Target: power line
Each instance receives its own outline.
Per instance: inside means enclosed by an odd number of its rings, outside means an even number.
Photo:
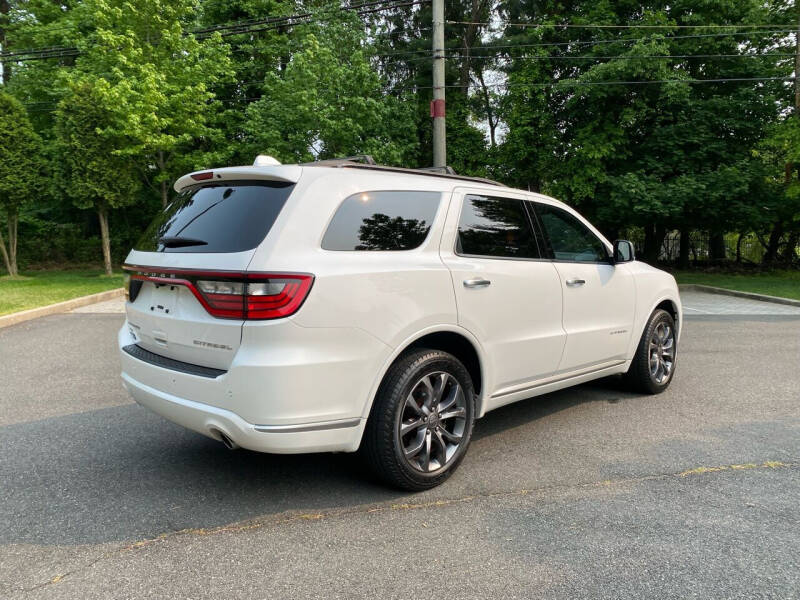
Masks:
[[[787,29],[785,30],[770,30],[747,32],[734,32],[715,34],[704,34],[672,36],[657,38],[650,36],[634,38],[616,38],[587,41],[553,42],[545,42],[525,44],[493,45],[488,45],[476,48],[497,49],[521,48],[538,47],[552,47],[575,46],[621,43],[644,41],[670,41],[674,40],[728,37],[736,35],[770,34],[779,33],[793,33],[794,29]]]
[[[256,18],[213,25],[192,30],[189,32],[196,35],[201,33],[212,32],[216,30],[230,28],[252,24],[256,25],[266,23],[272,20],[284,20],[298,17],[302,15],[288,15],[284,16],[279,16]],[[41,27],[43,31],[48,32],[68,30],[76,31],[80,28],[74,23],[67,25],[63,24],[54,26],[55,21],[49,23],[35,22],[19,22],[19,25],[26,27]],[[355,10],[385,3],[391,1],[397,2],[399,0],[378,0],[370,2],[364,2],[360,4],[346,6],[341,8],[348,10]],[[387,10],[398,7],[403,7],[408,5],[408,3],[403,3],[382,8],[378,10]],[[424,3],[419,1],[417,4]]]
[[[648,41],[667,41],[687,39],[726,37],[737,35],[765,34],[778,33],[795,33],[794,28],[784,30],[769,30],[749,32],[735,32],[715,34],[706,34],[660,37],[655,37],[650,36],[630,38],[617,38],[594,40],[584,40],[564,42],[545,42],[518,44],[488,44],[484,46],[471,47],[470,50],[483,50],[552,47],[583,46]],[[419,50],[409,50],[386,54],[388,56],[414,54],[431,54],[431,49],[421,49]]]
[[[688,54],[636,55],[627,56],[623,55],[610,56],[590,55],[555,55],[539,56],[535,55],[519,57],[510,57],[514,61],[545,60],[609,60],[613,59],[626,60],[655,59],[676,59],[699,58],[705,59],[728,58],[749,58],[794,57],[795,53],[766,53],[764,54]],[[502,55],[473,55],[449,54],[445,58],[464,59],[468,60],[477,59],[504,59]]]
[[[572,85],[589,87],[594,86],[635,85],[645,85],[675,83],[696,84],[764,81],[794,81],[796,77],[749,77],[745,78],[687,79],[648,80],[616,81],[583,81],[571,79],[563,79],[552,82],[544,83],[508,82],[489,84],[485,87],[517,87],[521,86],[535,88],[541,88]],[[444,87],[453,88],[461,88],[460,84],[450,84]],[[416,90],[433,88],[431,86],[415,86]]]
[[[314,16],[310,11],[302,14],[277,16],[258,18],[213,25],[203,28],[192,30],[192,33],[196,35],[225,29],[279,22],[293,19],[304,18]],[[357,10],[384,4],[389,0],[375,0],[377,1],[365,2],[341,7],[342,9],[351,10]],[[382,7],[378,10],[385,10],[397,7],[393,5],[386,7]]]
[[[261,32],[299,25],[325,22],[325,19],[314,18],[313,12],[281,17],[270,17],[259,20],[252,20],[226,25],[221,25],[189,32],[199,39],[205,39],[218,32],[223,37]],[[0,52],[0,60],[5,61],[22,62],[55,58],[64,58],[78,56],[82,52],[76,47],[49,47],[20,50],[12,52]],[[379,4],[385,4],[387,0],[380,0],[376,2],[368,2],[344,8],[355,10],[358,16],[392,9],[425,4],[432,0],[408,0],[375,7]],[[359,10],[363,7],[372,7]],[[375,35],[388,35],[384,33]]]
[[[244,25],[235,24],[226,26],[219,26],[194,33],[200,40],[216,32],[220,32],[221,37],[254,33],[316,22],[324,22],[324,19],[315,19],[313,13],[303,13],[303,14],[265,19],[260,22],[248,22]],[[391,5],[358,10],[361,6],[371,6],[380,2],[365,3],[351,9],[357,10],[356,14],[360,16],[377,12],[399,8],[424,4],[432,0],[409,0],[404,2],[396,2]],[[230,30],[222,32],[223,28]]]
[[[543,23],[539,24],[531,23],[493,22],[447,21],[446,24],[459,25],[488,26],[517,27],[524,28],[571,28],[594,29],[684,29],[691,28],[695,29],[710,28],[786,28],[788,24],[730,24],[732,25],[718,24],[681,25],[655,24],[651,25],[639,24],[618,25],[614,24],[581,24],[569,23],[565,24],[553,23]]]
[[[583,87],[629,85],[650,85],[675,83],[694,84],[750,82],[781,81],[786,82],[794,81],[795,77],[743,77],[739,78],[687,79],[640,80],[584,81],[566,78],[551,82],[503,82],[486,84],[486,87],[501,87],[506,88],[515,87],[545,88],[563,86],[578,86]],[[39,112],[51,110],[57,106],[58,102],[36,102],[34,103],[25,103],[25,107],[30,106],[46,105],[50,108],[41,107],[29,109],[29,112]],[[246,98],[227,99],[213,98],[216,101],[227,104],[256,101],[260,99],[260,95]],[[410,86],[393,88],[399,91],[413,91],[433,89],[433,86]],[[461,84],[449,84],[442,87],[449,88],[461,88]],[[237,82],[233,85],[245,85],[253,82]]]
[[[731,32],[715,34],[705,34],[674,36],[659,38],[648,37],[625,38],[618,38],[584,41],[556,42],[544,42],[524,44],[490,45],[478,47],[475,49],[505,49],[547,47],[584,46],[655,40],[671,41],[671,40],[728,37],[736,35],[745,35],[787,33],[794,33],[794,29],[768,30],[745,32]],[[6,59],[11,58],[16,62],[54,58],[65,58],[79,55],[80,51],[76,48],[68,47],[55,47],[51,48],[36,49],[11,53],[0,53],[0,59]],[[417,54],[431,55],[431,50],[410,50],[382,55],[387,56]],[[288,25],[281,24],[268,27],[262,27],[251,32],[267,31]],[[424,3],[431,0],[415,0],[402,4],[407,5]],[[229,35],[236,35],[246,33],[246,31],[240,31]],[[394,4],[384,9],[394,8],[400,5]],[[304,23],[291,23],[295,25]],[[315,22],[311,20],[305,23]]]
[[[311,13],[283,17],[270,17],[273,21],[262,20],[263,24],[253,24],[253,20],[245,21],[249,28],[243,28],[219,34],[224,37],[272,30],[290,26],[323,21],[311,18]],[[22,50],[13,52],[0,52],[0,59],[12,58],[16,62],[54,58],[63,58],[76,56],[81,53],[76,47],[54,47],[48,48]],[[654,39],[649,36],[633,38],[617,38],[587,41],[553,42],[545,42],[525,44],[491,45],[480,47],[495,49],[575,46],[642,41]],[[714,34],[700,34],[663,37],[664,40],[692,39],[784,33],[794,33],[795,29],[764,29],[755,31],[739,32],[729,32]],[[431,0],[409,0],[369,10],[371,12],[427,3]],[[430,53],[430,50],[411,50],[389,54],[409,54]],[[208,28],[196,31],[200,38],[210,30]],[[217,26],[221,28],[233,28],[236,24]],[[289,21],[292,19],[306,19],[303,21]],[[451,22],[463,24],[467,22]]]

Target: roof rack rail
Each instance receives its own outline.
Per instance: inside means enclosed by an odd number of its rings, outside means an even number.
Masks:
[[[378,165],[370,155],[357,155],[359,156],[328,159],[311,162],[301,163],[301,166],[320,166],[344,168],[351,168],[410,174],[426,176],[441,177],[486,184],[501,187],[508,187],[504,184],[487,178],[458,175],[451,166],[437,167],[409,168],[382,165]]]
[[[452,166],[446,165],[448,166],[441,166],[421,167],[416,170],[448,175],[458,175],[455,171]]]
[[[324,159],[310,162],[300,163],[301,166],[338,166],[344,163],[356,163],[368,165],[378,165],[371,155],[365,154],[361,155],[356,155],[345,157],[340,157],[328,159]]]

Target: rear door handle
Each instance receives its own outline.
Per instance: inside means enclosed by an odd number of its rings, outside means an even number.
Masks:
[[[464,280],[463,283],[464,287],[469,288],[480,288],[489,286],[492,281],[480,278],[476,278],[474,279]]]
[[[582,279],[570,279],[566,280],[566,285],[570,287],[578,287],[583,285],[587,282],[586,281]]]

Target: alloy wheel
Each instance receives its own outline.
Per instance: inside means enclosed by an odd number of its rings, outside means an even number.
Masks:
[[[400,418],[398,432],[403,455],[410,466],[419,471],[428,473],[440,470],[452,461],[462,444],[467,420],[466,400],[462,387],[456,379],[448,373],[440,371],[425,375],[413,386],[405,401]]]
[[[675,356],[675,340],[673,328],[667,323],[662,321],[654,328],[649,344],[649,367],[650,375],[654,382],[660,385],[664,384],[669,378],[672,372]]]

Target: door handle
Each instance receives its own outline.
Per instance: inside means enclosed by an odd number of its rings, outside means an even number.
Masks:
[[[463,283],[464,287],[469,288],[480,288],[489,286],[492,281],[480,278],[476,278],[474,279],[464,280]]]
[[[566,280],[566,285],[570,287],[578,287],[583,285],[587,282],[586,281],[582,279],[570,279]]]

